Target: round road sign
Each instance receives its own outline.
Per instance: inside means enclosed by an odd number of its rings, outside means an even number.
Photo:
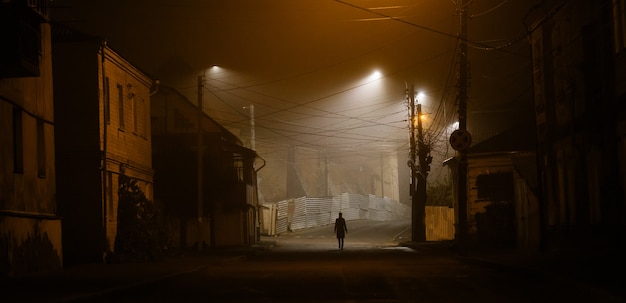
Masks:
[[[472,139],[470,133],[465,130],[458,129],[454,131],[453,131],[450,137],[449,141],[452,148],[458,151],[464,151],[468,149],[470,147]]]

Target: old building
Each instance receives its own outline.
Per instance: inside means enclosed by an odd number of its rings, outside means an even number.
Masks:
[[[531,123],[519,123],[514,126],[474,145],[467,150],[467,205],[468,249],[493,249],[523,252],[538,252],[541,235],[538,194],[536,154],[536,141]],[[450,166],[454,181],[454,187],[458,189],[458,158],[454,157],[444,161],[444,165]]]
[[[148,199],[152,199],[153,185],[150,114],[150,97],[153,81],[101,39],[83,35],[65,27],[55,25],[53,39],[54,89],[56,129],[57,198],[59,213],[64,219],[63,238],[64,257],[67,263],[101,262],[107,253],[115,251],[114,243],[117,230],[117,219],[119,176],[123,174],[137,181]]]
[[[468,170],[468,230],[470,237],[478,247],[517,250],[521,252],[538,252],[540,239],[539,222],[540,216],[537,195],[536,144],[533,128],[526,123],[517,125],[471,147],[467,152]]]
[[[625,184],[626,180],[626,123],[626,68],[625,64],[626,44],[626,2],[622,0],[576,1],[552,1],[545,1],[528,14],[526,21],[530,35],[538,148],[539,180],[541,188],[542,236],[542,247],[547,250],[599,251],[605,248],[622,247],[625,240],[626,216]]]
[[[57,214],[56,183],[54,138],[55,122],[53,107],[51,40],[51,33],[48,21],[48,1],[36,1],[17,0],[0,2],[0,97],[0,276],[15,275],[62,268],[61,219]]]
[[[155,201],[162,206],[171,246],[177,249],[250,245],[256,243],[258,222],[257,172],[261,167],[255,168],[256,152],[244,147],[240,139],[203,112],[199,111],[197,106],[176,90],[162,85],[151,100],[153,147],[155,178]]]

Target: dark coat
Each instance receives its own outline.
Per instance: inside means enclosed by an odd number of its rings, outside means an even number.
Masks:
[[[336,234],[337,238],[344,238],[347,231],[347,226],[344,218],[342,217],[336,218],[334,230]]]

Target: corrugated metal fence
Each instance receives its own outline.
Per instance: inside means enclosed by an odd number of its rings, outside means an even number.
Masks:
[[[280,201],[275,203],[267,203],[262,205],[260,215],[261,233],[265,235],[277,235],[289,231],[333,224],[340,211],[346,220],[367,219],[377,221],[385,221],[411,218],[411,207],[392,200],[371,195],[367,196],[356,194],[343,193],[337,196],[316,198],[302,197]],[[453,208],[433,206],[426,206],[426,224],[427,240],[448,240],[454,238],[454,213]]]
[[[263,204],[261,208],[261,232],[266,235],[276,235],[287,231],[320,226],[332,224],[340,211],[346,220],[367,219],[381,221],[399,219],[397,218],[409,219],[411,214],[410,207],[401,204],[396,201],[377,197],[372,195],[366,196],[355,194],[344,193],[337,196],[316,198],[304,197]]]

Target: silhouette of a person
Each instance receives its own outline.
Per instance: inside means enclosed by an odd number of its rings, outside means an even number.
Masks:
[[[344,218],[343,219],[341,211],[338,215],[338,217],[335,222],[334,231],[336,234],[338,241],[339,249],[343,250],[345,233],[347,233],[348,232],[346,222]]]

